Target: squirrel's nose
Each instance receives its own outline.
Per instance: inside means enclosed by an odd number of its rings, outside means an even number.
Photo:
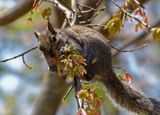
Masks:
[[[55,72],[57,69],[56,65],[52,64],[50,64],[49,67],[49,71]]]

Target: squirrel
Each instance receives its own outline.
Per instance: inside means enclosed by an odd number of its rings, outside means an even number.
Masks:
[[[48,24],[48,29],[40,33],[36,31],[35,35],[38,40],[38,44],[39,48],[42,52],[49,66],[52,71],[55,71],[56,67],[56,61],[55,56],[61,53],[61,48],[65,46],[67,44],[74,46],[79,53],[86,59],[86,69],[87,73],[84,77],[83,79],[90,81],[91,80],[97,76],[99,77],[99,81],[103,83],[107,90],[107,92],[114,101],[122,107],[127,109],[128,110],[138,114],[155,115],[160,115],[160,101],[157,100],[146,96],[145,95],[129,86],[129,84],[125,83],[117,78],[115,73],[112,68],[112,61],[111,48],[107,39],[101,34],[95,30],[88,27],[86,27],[78,25],[73,25],[75,26],[65,28],[59,31],[60,32],[55,31],[51,24]],[[95,64],[91,62],[95,59],[97,59],[96,60]]]

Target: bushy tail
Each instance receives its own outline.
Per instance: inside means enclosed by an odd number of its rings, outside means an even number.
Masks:
[[[160,101],[157,100],[152,98],[149,98],[151,101],[153,105],[153,111],[149,114],[154,115],[160,115]]]
[[[132,88],[127,84],[122,82],[118,79],[113,71],[112,71],[108,74],[104,74],[103,77],[102,81],[106,87],[108,92],[113,99],[117,103],[122,107],[126,108],[128,110],[140,114],[138,113],[143,113],[149,115],[160,115],[160,101],[158,101],[155,99],[149,98],[144,95],[140,92]]]

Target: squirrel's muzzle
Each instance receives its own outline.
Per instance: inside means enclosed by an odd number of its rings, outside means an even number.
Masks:
[[[52,64],[48,65],[49,67],[49,71],[54,72],[58,69],[57,68],[56,66],[57,65]]]
[[[57,63],[57,59],[53,57],[49,57],[44,55],[46,59],[48,66],[49,71],[55,72],[56,70],[57,72],[57,65],[56,67]]]

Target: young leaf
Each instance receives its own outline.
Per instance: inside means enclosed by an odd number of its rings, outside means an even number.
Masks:
[[[151,31],[153,39],[156,40],[160,41],[160,28],[152,28]]]
[[[104,30],[106,30],[107,34],[111,37],[113,37],[117,35],[117,33],[119,33],[121,29],[121,28],[123,25],[122,18],[121,20],[120,16],[117,16],[113,18],[105,25]]]
[[[44,9],[43,9],[42,13],[42,17],[45,19],[48,19],[51,15],[51,8],[49,7]]]

